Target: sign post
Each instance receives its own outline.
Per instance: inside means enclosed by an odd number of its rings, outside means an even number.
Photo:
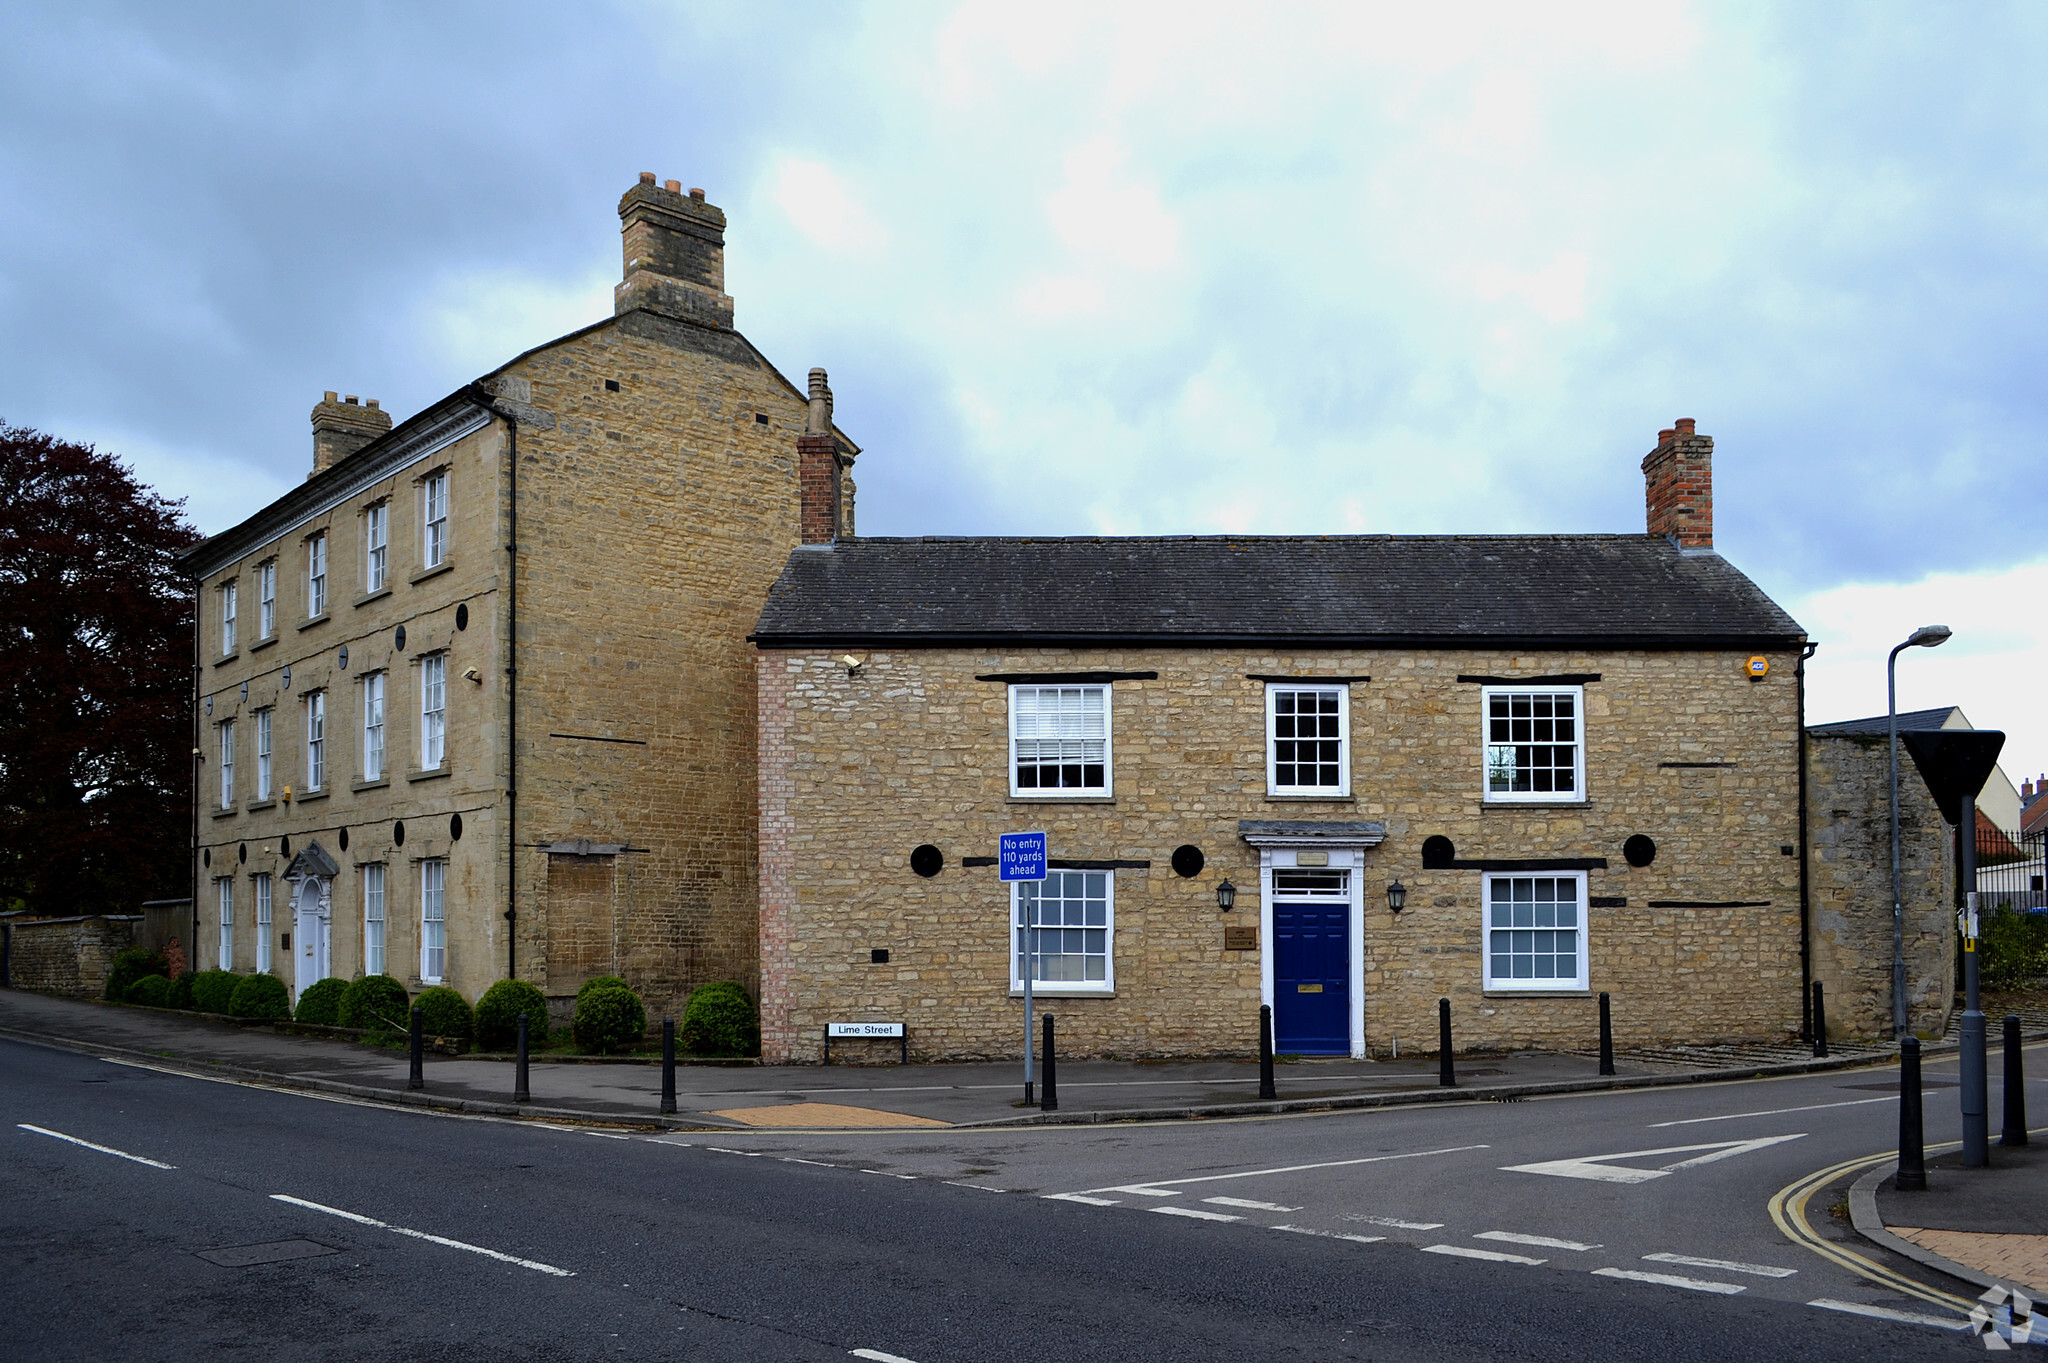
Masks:
[[[1036,905],[1034,900],[1020,916],[1024,1021],[1024,1103],[1028,1106],[1034,1104],[1034,1004],[1033,987],[1037,952]],[[1047,865],[1045,832],[1002,833],[999,838],[998,868],[1001,881],[1042,883],[1046,878]]]

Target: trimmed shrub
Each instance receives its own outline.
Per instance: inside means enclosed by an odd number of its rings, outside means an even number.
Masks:
[[[681,1027],[681,1039],[684,1049],[693,1054],[708,1056],[750,1056],[759,1054],[761,1036],[758,1018],[753,1002],[738,982],[723,981],[706,984],[694,990],[688,998]]]
[[[193,987],[196,973],[187,969],[172,981],[166,1000],[165,1006],[178,1009],[190,1010],[195,1007]]]
[[[338,1025],[341,1003],[349,987],[348,982],[334,977],[328,977],[315,982],[301,993],[294,1015],[296,1022],[323,1025]]]
[[[645,1012],[641,1000],[629,988],[607,985],[580,991],[574,1015],[573,1036],[578,1047],[588,1052],[603,1053],[626,1050],[642,1038],[645,1030]]]
[[[473,1032],[473,1015],[470,1005],[459,992],[448,986],[434,986],[422,992],[413,1002],[422,1011],[422,1024],[426,1034],[439,1037],[468,1038]]]
[[[131,986],[143,977],[149,975],[168,976],[168,963],[161,955],[142,948],[133,948],[119,953],[114,957],[106,983],[104,997],[111,1002],[126,1002]]]
[[[585,995],[598,988],[613,987],[630,990],[631,986],[621,977],[614,975],[599,975],[588,980],[578,989],[577,1000],[579,1005]]]
[[[271,1020],[290,1019],[291,1013],[288,990],[281,978],[267,973],[257,973],[243,978],[233,991],[228,1010],[230,1015],[241,1018]]]
[[[1980,985],[1987,989],[2004,990],[2025,988],[2033,979],[2048,974],[2048,915],[2018,912],[2005,903],[1983,917],[1978,945]],[[1961,972],[1961,954],[1959,950],[1959,976]]]
[[[542,1044],[546,1041],[548,1016],[546,998],[537,987],[527,981],[506,979],[495,983],[478,999],[474,1014],[476,1043],[483,1050],[509,1050],[516,1044],[518,1017],[523,1013],[529,1015],[529,1037],[532,1044]]]
[[[340,1006],[340,1026],[409,1032],[409,996],[401,983],[387,975],[368,975],[348,985]]]
[[[200,1012],[223,1015],[228,1013],[233,994],[243,977],[228,971],[215,969],[200,972],[193,978],[192,991],[195,1008]]]
[[[168,997],[172,989],[172,983],[166,975],[148,974],[134,981],[128,989],[124,1000],[129,1003],[157,1007],[167,1006]]]

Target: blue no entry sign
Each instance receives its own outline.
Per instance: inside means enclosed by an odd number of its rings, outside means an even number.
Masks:
[[[999,838],[999,873],[1002,882],[1022,881],[1039,882],[1046,879],[1047,865],[1046,834],[1041,832],[1002,833]]]

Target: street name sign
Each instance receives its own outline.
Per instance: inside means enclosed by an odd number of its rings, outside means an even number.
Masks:
[[[828,1024],[828,1036],[835,1038],[901,1038],[904,1034],[905,1024],[901,1022],[835,1022]]]

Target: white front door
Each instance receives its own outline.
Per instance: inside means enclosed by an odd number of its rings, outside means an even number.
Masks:
[[[293,939],[296,993],[300,993],[329,973],[330,927],[320,911],[324,897],[324,887],[317,877],[307,877],[299,882],[294,900],[295,909]]]

